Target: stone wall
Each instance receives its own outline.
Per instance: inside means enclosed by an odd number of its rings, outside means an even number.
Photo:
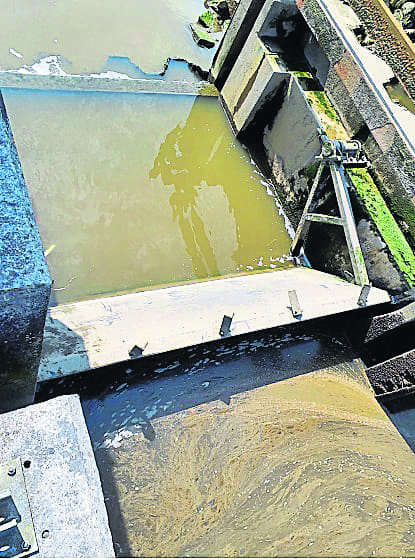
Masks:
[[[33,401],[42,342],[44,325],[50,294],[51,282],[40,239],[8,118],[3,100],[0,93],[0,261],[1,265],[0,282],[0,411],[5,411],[26,405]]]

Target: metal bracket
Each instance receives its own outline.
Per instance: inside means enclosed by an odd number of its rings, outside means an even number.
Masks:
[[[303,312],[299,303],[299,301],[295,290],[293,290],[288,292],[289,299],[292,313],[295,319],[296,318],[301,318],[301,316]]]
[[[230,335],[230,328],[234,315],[233,313],[231,317],[226,315],[224,315],[222,321],[219,333],[221,337],[226,337]]]
[[[139,347],[138,345],[134,345],[131,349],[128,354],[129,354],[130,359],[137,359],[142,357],[145,350],[148,345],[148,341],[143,348]]]
[[[296,257],[304,245],[311,223],[318,222],[330,225],[339,225],[343,227],[353,270],[355,283],[359,285],[364,285],[369,283],[365,264],[358,237],[350,200],[348,192],[348,184],[345,174],[345,167],[367,167],[367,160],[361,156],[361,144],[357,141],[345,141],[329,140],[323,135],[322,153],[316,159],[320,164],[295,235],[291,247],[291,254]],[[323,170],[326,165],[329,167],[339,210],[341,217],[319,214],[310,212],[310,208],[320,182]]]
[[[358,300],[357,305],[362,307],[366,306],[371,286],[370,284],[366,284],[362,287]]]
[[[18,458],[0,465],[0,558],[12,558],[23,557],[38,551],[38,547],[24,478],[23,470],[20,458]]]

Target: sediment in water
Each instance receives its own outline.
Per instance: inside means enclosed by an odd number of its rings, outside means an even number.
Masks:
[[[105,463],[113,479],[126,529],[129,551],[134,556],[174,557],[222,556],[226,557],[253,556],[409,556],[415,554],[414,515],[415,462],[413,455],[375,400],[359,365],[351,362],[270,385],[232,397],[229,405],[215,401],[152,421],[153,438],[146,439],[143,434],[128,434],[107,442],[107,446],[96,450],[98,462]]]

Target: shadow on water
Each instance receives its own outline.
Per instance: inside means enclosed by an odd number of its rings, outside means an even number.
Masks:
[[[343,332],[331,319],[317,322],[308,322],[308,326],[296,325],[289,330],[280,328],[227,339],[180,351],[169,352],[161,356],[148,357],[77,375],[40,383],[37,395],[37,402],[62,394],[76,393],[80,394],[83,409],[100,473],[113,538],[118,556],[130,556],[132,552],[128,548],[127,530],[121,511],[118,492],[115,480],[117,463],[115,451],[122,440],[142,431],[150,446],[156,443],[157,435],[152,423],[154,419],[173,414],[206,403],[219,400],[229,405],[233,395],[322,368],[335,367],[341,362],[350,361],[356,357]]]
[[[165,186],[173,186],[174,190],[169,199],[173,220],[178,222],[181,234],[188,254],[192,260],[194,274],[198,278],[203,278],[220,275],[220,273],[212,246],[206,233],[204,224],[197,209],[197,187],[205,176],[205,168],[209,161],[201,157],[200,161],[205,163],[200,165],[197,171],[192,172],[193,154],[188,150],[189,142],[187,135],[188,130],[195,132],[191,124],[191,114],[183,127],[180,123],[168,133],[154,162],[153,168],[149,172],[150,179],[154,179],[160,176]],[[205,145],[209,148],[209,141]]]

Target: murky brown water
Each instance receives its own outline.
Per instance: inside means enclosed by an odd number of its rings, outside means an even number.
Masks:
[[[277,259],[289,251],[289,238],[272,196],[261,182],[262,177],[250,162],[249,155],[234,138],[216,99],[165,95],[49,93],[6,90],[4,96],[45,250],[49,249],[48,262],[54,283],[53,292],[58,303],[107,294],[193,280],[267,269],[282,265]]]
[[[144,71],[150,73],[160,72],[167,57],[184,58],[205,68],[209,68],[212,51],[197,47],[192,39],[188,24],[196,19],[203,10],[203,0],[123,0],[119,2],[111,0],[19,0],[0,0],[0,34],[1,38],[0,68],[15,69],[25,64],[30,65],[46,55],[61,55],[68,63],[63,66],[66,72],[86,74],[100,72],[109,56],[120,56],[127,57]],[[21,57],[12,54],[9,49],[16,51]]]
[[[413,454],[390,423],[365,384],[359,381],[358,366],[354,363],[315,372],[233,396],[229,405],[219,401],[214,401],[151,421],[155,437],[151,440],[124,430],[105,443],[107,450],[96,450],[98,462],[104,453],[114,480],[114,493],[118,499],[121,517],[125,523],[125,536],[119,544],[123,555],[161,557],[328,557],[415,556],[415,463]]]

